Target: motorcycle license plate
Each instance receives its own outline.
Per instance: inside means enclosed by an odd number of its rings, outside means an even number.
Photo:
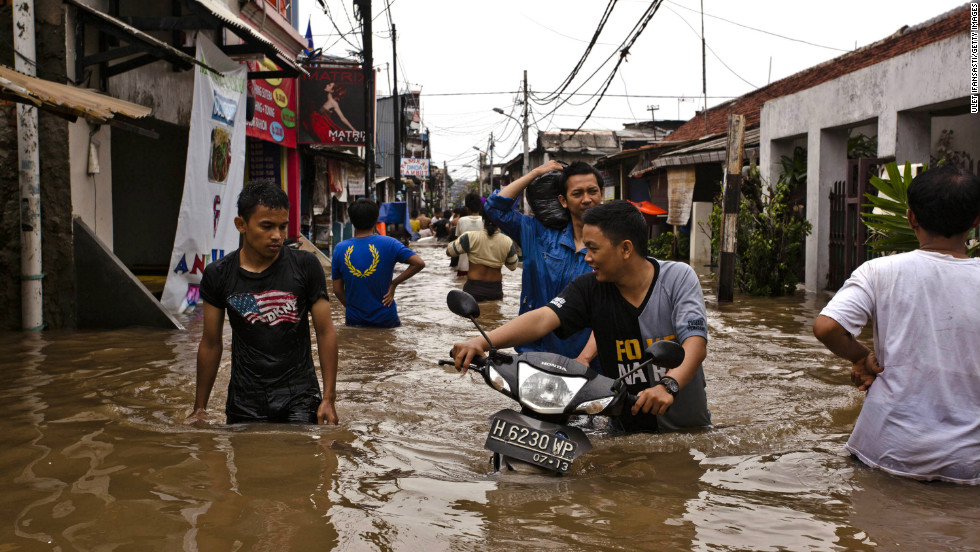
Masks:
[[[549,469],[567,474],[576,455],[577,444],[560,435],[561,431],[550,431],[539,429],[520,423],[520,416],[507,416],[507,420],[498,414],[490,418],[490,430],[485,447],[489,450]]]

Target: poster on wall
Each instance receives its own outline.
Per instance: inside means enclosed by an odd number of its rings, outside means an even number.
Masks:
[[[246,135],[291,148],[296,146],[296,108],[295,79],[272,78],[248,80],[248,88],[255,101],[254,117],[246,125]],[[281,69],[265,58],[262,62],[250,61],[248,65],[250,71],[277,71]]]
[[[195,66],[194,89],[184,186],[174,245],[161,303],[171,311],[183,312],[194,307],[199,301],[199,285],[205,266],[238,249],[239,234],[234,225],[235,207],[243,185],[245,164],[245,106],[247,67],[226,57],[202,32],[196,38],[196,56],[202,63],[221,72],[216,73]]]
[[[364,85],[364,76],[360,69],[348,67],[341,68],[318,67],[320,68],[307,68],[309,75],[300,79],[300,108],[297,141],[304,144],[317,144],[359,146],[365,145],[365,95],[369,92]],[[370,90],[370,99],[374,102],[374,91]]]

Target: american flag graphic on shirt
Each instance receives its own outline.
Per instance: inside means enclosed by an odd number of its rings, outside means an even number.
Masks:
[[[251,323],[262,322],[270,326],[285,322],[299,322],[299,317],[296,297],[290,293],[286,292],[273,290],[255,294],[249,293],[242,293],[230,296],[227,303]]]

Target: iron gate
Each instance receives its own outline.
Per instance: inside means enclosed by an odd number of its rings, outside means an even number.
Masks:
[[[873,256],[870,248],[867,244],[867,230],[859,214],[870,211],[863,205],[867,202],[863,194],[877,192],[870,182],[871,175],[876,175],[883,165],[894,160],[891,156],[887,158],[864,158],[847,160],[847,176],[845,181],[838,181],[834,183],[830,196],[829,263],[829,271],[827,289],[834,290],[839,289],[855,268]]]

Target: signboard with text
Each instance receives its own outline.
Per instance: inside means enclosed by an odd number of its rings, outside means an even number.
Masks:
[[[300,108],[297,141],[303,144],[315,144],[357,146],[364,146],[366,133],[365,124],[365,97],[369,93],[370,101],[374,101],[374,90],[366,90],[363,73],[360,68],[342,67],[306,67],[309,75],[300,79]]]
[[[258,138],[291,148],[296,148],[296,107],[295,79],[274,78],[248,80],[248,87],[255,100],[255,108],[253,118],[246,125],[247,136]],[[275,71],[280,69],[270,61],[259,62],[249,61],[248,65],[249,71]]]
[[[408,176],[429,177],[429,159],[415,158],[401,158],[401,174],[404,176]]]

